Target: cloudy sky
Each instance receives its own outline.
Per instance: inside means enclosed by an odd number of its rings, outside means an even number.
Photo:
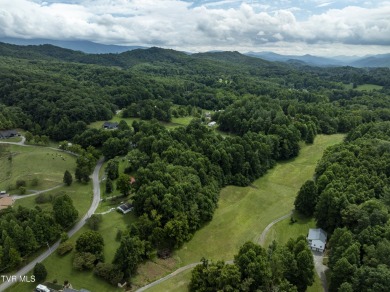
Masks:
[[[300,55],[306,53],[326,56],[345,55],[361,55],[377,53],[390,53],[390,1],[330,0],[248,0],[244,1],[232,0],[112,0],[65,0],[59,1],[49,0],[45,1],[35,0],[0,0],[0,37],[35,38],[42,38],[60,40],[87,40],[107,44],[156,46],[194,52],[211,50],[272,51],[279,53]]]

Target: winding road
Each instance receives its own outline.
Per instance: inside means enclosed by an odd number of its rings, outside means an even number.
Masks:
[[[93,185],[93,199],[90,207],[87,213],[83,217],[72,229],[68,231],[68,236],[70,237],[78,231],[85,225],[86,221],[96,210],[98,206],[100,199],[100,191],[99,172],[101,168],[105,158],[101,158],[97,163],[97,164],[92,175]],[[56,243],[51,246],[48,246],[48,250],[43,253],[36,258],[28,264],[18,271],[12,274],[12,276],[16,276],[16,279],[19,279],[33,269],[36,263],[41,262],[53,253],[58,247],[60,243],[58,240]],[[0,284],[0,291],[3,291],[12,286],[15,282],[15,280],[9,280]],[[22,145],[21,143],[17,145]]]

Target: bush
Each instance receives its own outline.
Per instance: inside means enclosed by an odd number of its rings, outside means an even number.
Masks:
[[[48,196],[42,193],[40,194],[37,196],[36,195],[35,202],[38,204],[42,204],[47,203],[51,201],[51,198]]]
[[[122,280],[124,275],[123,272],[119,271],[113,264],[99,262],[96,266],[94,270],[95,275],[104,279],[111,283],[111,284],[116,285]]]
[[[77,252],[75,255],[73,262],[73,268],[80,271],[84,270],[88,270],[93,268],[96,260],[97,260],[96,256],[94,254],[87,252]]]
[[[34,177],[31,181],[31,186],[38,186],[39,184],[39,179],[36,177]]]
[[[18,179],[16,182],[16,188],[19,189],[21,187],[26,187],[26,181],[21,179]]]
[[[121,229],[118,229],[116,236],[116,241],[120,242],[118,241],[120,241],[122,237],[122,233],[123,233]]]
[[[26,187],[19,187],[19,193],[22,195],[26,194]]]
[[[62,232],[61,234],[60,241],[62,243],[68,240],[69,238],[68,234],[66,232]]]
[[[69,241],[64,241],[66,242],[61,243],[58,248],[57,250],[57,254],[61,255],[61,256],[66,254],[73,250],[74,246],[74,244],[73,243]]]
[[[90,229],[96,231],[98,230],[100,225],[102,221],[102,215],[100,214],[94,214],[89,218],[87,220],[87,224]]]
[[[45,267],[42,263],[38,263],[34,266],[33,273],[34,277],[35,275],[35,279],[37,282],[41,282],[46,279],[47,275],[47,271]]]

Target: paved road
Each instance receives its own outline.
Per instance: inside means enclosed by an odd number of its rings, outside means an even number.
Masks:
[[[69,237],[73,235],[83,227],[86,222],[86,219],[95,212],[98,206],[100,199],[99,171],[102,166],[104,159],[103,158],[98,161],[93,173],[92,177],[93,181],[93,198],[92,203],[87,213],[68,233]],[[19,277],[24,275],[31,271],[37,262],[41,262],[53,253],[57,249],[59,245],[59,240],[49,248],[49,249],[18,271],[12,274],[16,276],[18,280]],[[11,282],[5,282],[0,285],[0,291],[3,291],[11,286],[16,282],[9,281]]]
[[[201,262],[196,262],[198,263],[193,263],[182,267],[164,277],[157,280],[147,285],[136,290],[135,292],[141,292],[146,290],[163,282],[179,274],[180,273],[192,268],[193,268],[199,264],[201,264]],[[264,244],[265,238],[268,232],[273,225],[291,216],[292,212],[292,211],[287,214],[283,216],[276,219],[266,226],[266,227],[262,233],[261,232],[260,238],[258,242],[260,244]],[[228,264],[233,264],[234,260],[230,260],[225,262]]]

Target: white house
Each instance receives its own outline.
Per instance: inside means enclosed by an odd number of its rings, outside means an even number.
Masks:
[[[327,237],[327,233],[323,230],[320,228],[316,229],[309,229],[309,232],[307,237],[307,241],[310,248],[315,251],[324,252],[326,244]]]
[[[212,127],[216,126],[217,122],[216,124],[216,121],[211,121],[213,122],[209,122],[208,125],[210,127]]]

